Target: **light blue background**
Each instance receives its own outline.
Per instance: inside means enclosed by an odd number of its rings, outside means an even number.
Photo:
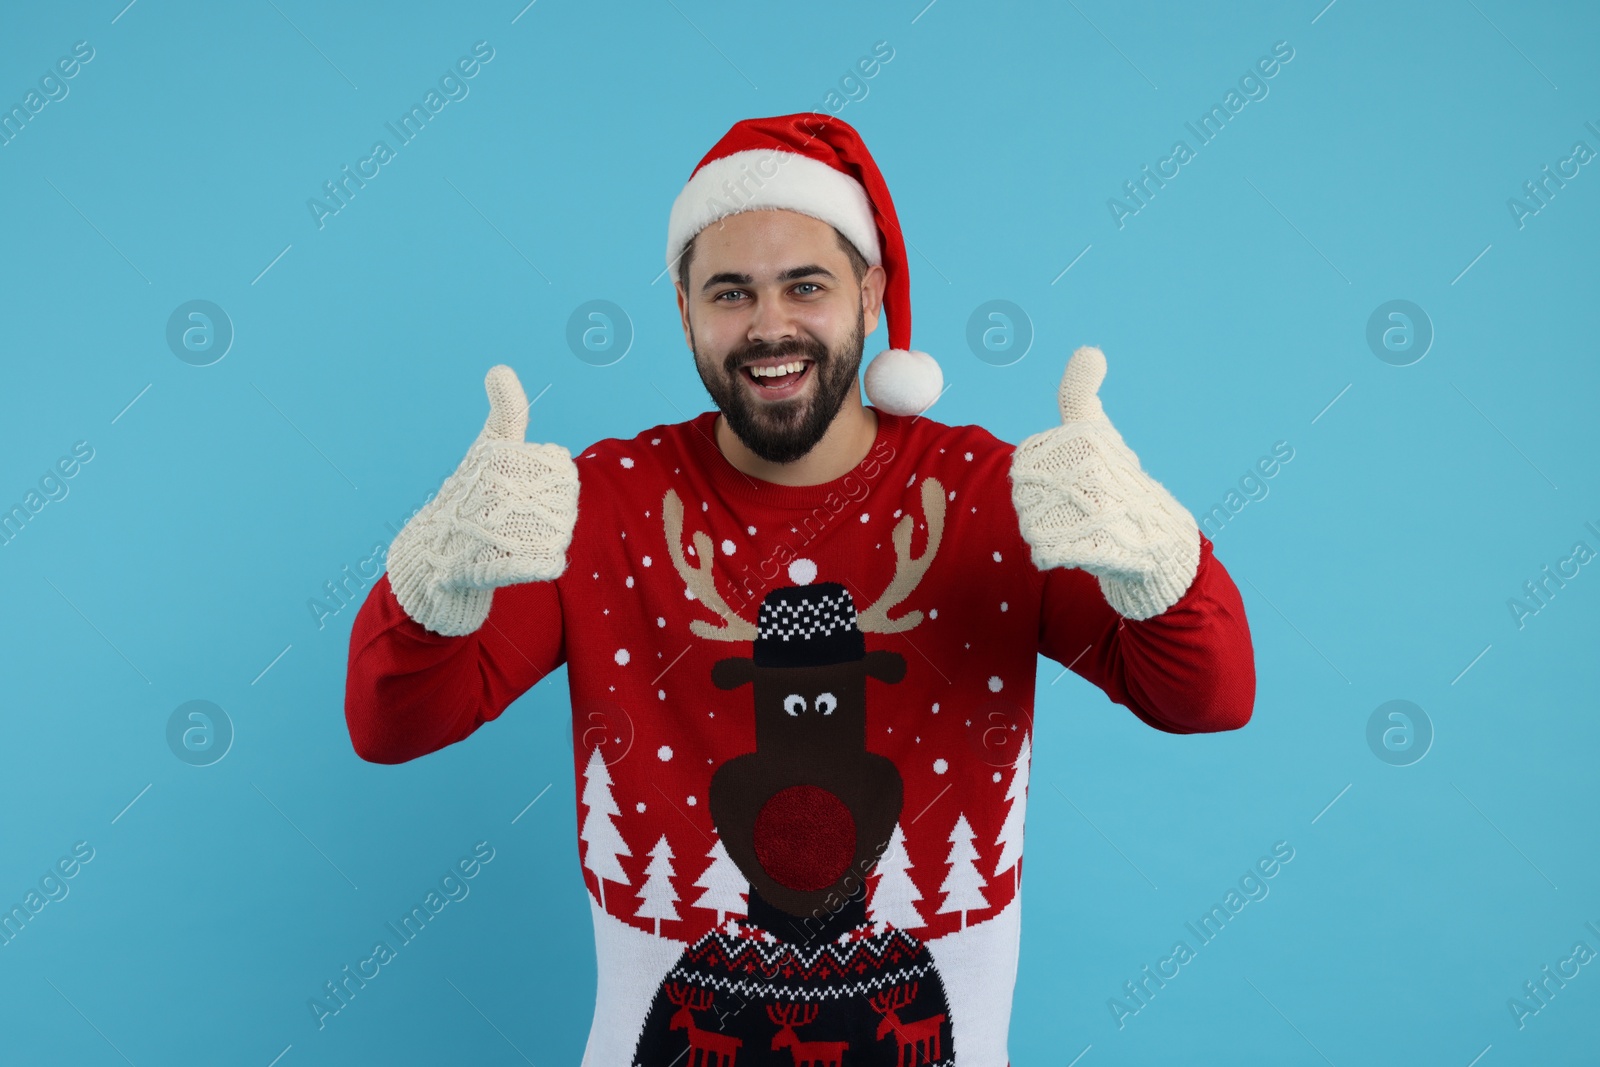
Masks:
[[[1519,230],[1505,203],[1600,123],[1600,20],[1590,4],[1454,3],[982,4],[503,3],[344,5],[99,0],[0,15],[0,100],[9,108],[79,39],[96,55],[0,154],[5,254],[0,257],[0,503],[9,508],[79,439],[96,455],[0,554],[5,773],[0,778],[0,903],[14,903],[78,840],[96,856],[0,955],[0,1062],[96,1064],[577,1063],[593,1009],[593,946],[578,861],[564,670],[467,742],[403,767],[368,765],[352,754],[341,710],[351,606],[317,629],[306,601],[372,552],[453,468],[483,420],[486,367],[508,361],[534,394],[531,436],[573,447],[706,411],[661,263],[668,206],[700,157],[735,119],[811,109],[879,39],[895,56],[839,114],[862,132],[888,179],[911,244],[916,344],[940,357],[949,387],[929,417],[983,425],[1010,442],[1055,423],[1054,388],[1073,347],[1098,343],[1109,358],[1105,408],[1148,468],[1199,516],[1281,439],[1295,456],[1214,539],[1250,613],[1260,680],[1254,721],[1235,734],[1163,735],[1042,659],[1023,893],[1026,919],[1011,1038],[1013,1064],[1581,1064],[1598,1055],[1600,965],[1590,964],[1519,1031],[1506,1002],[1600,924],[1595,636],[1600,574],[1592,562],[1519,630],[1506,601],[1600,523],[1594,322],[1600,165],[1589,164]],[[470,889],[319,1032],[305,1003],[481,839],[497,851]],[[496,52],[457,100],[320,231],[305,204],[480,39]],[[1107,1004],[1279,840],[1296,850],[1270,887],[1120,1030]],[[1280,40],[1295,58],[1121,230],[1105,205]],[[225,760],[195,769],[167,748],[167,717],[191,698],[221,704],[238,732]],[[1420,363],[1391,367],[1366,347],[1367,316],[1391,298],[1421,304],[1437,334]],[[193,298],[221,304],[237,333],[221,362],[194,368],[166,348],[167,317]],[[596,368],[567,349],[567,316],[592,298],[623,306],[636,335],[626,359]],[[1367,718],[1388,699],[1414,700],[1437,732],[1421,762],[1395,768],[1367,748]],[[997,368],[966,348],[967,317],[992,298],[1019,304],[1035,335],[1025,359]]]

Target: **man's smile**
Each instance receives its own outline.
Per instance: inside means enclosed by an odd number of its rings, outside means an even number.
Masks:
[[[781,356],[751,361],[740,368],[738,375],[747,382],[754,393],[763,400],[778,400],[794,396],[803,389],[812,376],[813,359],[802,356]]]

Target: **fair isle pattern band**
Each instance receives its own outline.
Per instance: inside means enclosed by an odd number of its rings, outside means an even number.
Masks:
[[[922,943],[904,931],[884,923],[878,933],[865,932],[866,927],[841,936],[837,941],[814,945],[785,941],[733,919],[738,934],[729,934],[724,927],[707,932],[666,975],[663,981],[676,981],[760,1001],[816,1002],[866,1000],[876,993],[905,983],[938,978],[933,962]]]
[[[853,631],[858,622],[850,593],[842,590],[835,596],[822,594],[794,600],[770,599],[761,604],[758,617],[758,631],[761,640],[806,640],[816,637],[828,637],[839,631]]]
[[[785,209],[820,219],[838,229],[872,266],[883,264],[877,228],[869,197],[859,182],[829,165],[799,154],[775,148],[742,150],[708,163],[697,170],[675,200],[670,213],[666,263],[671,271],[688,242],[701,230],[724,217],[749,210]]]

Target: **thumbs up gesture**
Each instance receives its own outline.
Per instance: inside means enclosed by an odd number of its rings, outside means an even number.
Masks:
[[[516,374],[506,365],[491,367],[484,381],[491,409],[484,426],[458,468],[447,478],[436,495],[409,520],[391,544],[387,559],[391,588],[406,614],[429,630],[449,637],[477,630],[488,616],[493,588],[517,583],[556,579],[563,571],[576,520],[579,491],[577,470],[567,449],[556,444],[533,444],[525,441],[529,405]]]
[[[1029,436],[1015,449],[1009,474],[1020,531],[1029,545],[1035,567],[1077,567],[1096,575],[1106,600],[1123,617],[1140,620],[1160,614],[1179,600],[1196,575],[1200,555],[1198,528],[1191,514],[1163,487],[1146,473],[1104,413],[1097,391],[1106,373],[1106,359],[1097,347],[1078,348],[1068,362],[1057,394],[1063,425]]]

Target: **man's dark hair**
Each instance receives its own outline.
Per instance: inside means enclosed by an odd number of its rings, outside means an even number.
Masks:
[[[848,258],[856,281],[859,285],[870,265],[856,248],[837,228],[833,227],[837,242]],[[698,233],[695,238],[691,238],[678,262],[678,281],[685,293],[689,294],[689,273]]]

